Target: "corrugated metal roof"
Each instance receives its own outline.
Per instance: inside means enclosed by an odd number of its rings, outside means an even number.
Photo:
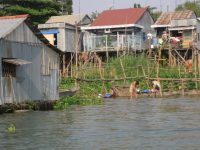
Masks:
[[[191,19],[195,18],[192,16],[195,16],[195,13],[193,11],[189,10],[185,10],[183,11],[169,12],[165,12],[161,14],[161,15],[157,20],[155,24],[156,25],[169,25],[171,20],[186,19]]]
[[[0,38],[4,38],[5,37],[14,30],[22,23],[25,22],[26,24],[37,37],[42,42],[47,46],[52,49],[58,53],[64,53],[61,50],[55,47],[49,43],[49,42],[43,35],[40,31],[39,29],[35,28],[29,20],[28,17],[30,16],[26,14],[24,15],[7,16],[1,16],[0,19]]]
[[[147,9],[148,8],[130,8],[126,9],[116,9],[103,11],[92,24],[91,26],[100,26],[117,25],[132,24],[136,24],[143,15]]]
[[[196,26],[197,22],[197,19],[183,19],[179,20],[171,20],[171,27],[178,27],[183,26],[181,27],[186,26]]]
[[[87,15],[82,14],[80,15],[70,15],[58,16],[54,16],[50,17],[50,19],[45,23],[68,23],[74,25],[77,23],[81,23],[79,22]]]
[[[25,20],[27,19],[28,15],[19,15],[15,16],[4,16],[0,17],[0,38],[2,38],[9,34],[10,33]]]
[[[20,59],[10,58],[5,58],[7,59],[3,59],[3,63],[4,62],[16,65],[23,65],[32,63],[32,62]]]
[[[167,29],[170,31],[176,30],[174,31],[179,30],[192,30],[196,28],[197,27],[191,26],[187,26],[189,27],[177,27]]]

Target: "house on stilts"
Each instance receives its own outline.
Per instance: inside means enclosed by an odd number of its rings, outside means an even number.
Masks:
[[[162,13],[155,23],[155,24],[151,26],[156,31],[158,40],[161,37],[164,41],[162,47],[162,53],[167,55],[168,61],[169,59],[169,64],[180,63],[186,64],[185,63],[188,59],[193,59],[195,50],[200,48],[200,36],[199,38],[200,30],[200,23],[196,16],[196,15],[193,11],[189,10],[182,10],[184,11],[166,12]]]
[[[154,24],[154,22],[148,10],[148,7],[144,8],[134,8],[120,9],[116,9],[106,10],[99,14],[95,20],[94,20],[90,26],[83,27],[81,28],[84,33],[83,43],[84,47],[84,51],[87,52],[93,51],[96,52],[130,52],[141,51],[146,49],[146,37],[147,33],[152,32],[153,32],[153,30],[150,26]]]
[[[38,29],[33,27],[27,15],[17,15],[15,16],[6,16],[0,17],[0,61],[1,59],[0,68],[0,105],[7,103],[19,103],[37,100],[57,100],[59,97],[59,93],[58,89],[59,83],[59,71],[60,59],[61,51],[49,43],[40,32]]]

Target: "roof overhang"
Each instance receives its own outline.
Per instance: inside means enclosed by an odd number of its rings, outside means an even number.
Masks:
[[[15,65],[24,65],[32,63],[32,62],[21,59],[11,58],[5,58],[1,61]]]
[[[151,28],[166,28],[172,26],[168,24],[169,25],[158,25],[154,24],[156,25],[151,25]]]
[[[59,28],[66,28],[75,29],[75,26],[67,23],[47,23],[43,24],[39,24],[38,27],[40,30],[43,29]]]
[[[81,30],[88,30],[103,29],[107,29],[118,28],[122,28],[135,27],[143,29],[143,26],[136,24],[127,24],[123,25],[114,25],[100,26],[95,26],[85,27],[81,27]]]
[[[191,26],[189,27],[178,27],[168,28],[169,31],[184,30],[192,30],[197,28],[195,26]]]

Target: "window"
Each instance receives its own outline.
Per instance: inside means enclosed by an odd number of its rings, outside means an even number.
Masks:
[[[57,34],[54,34],[54,40],[53,45],[57,47]]]
[[[11,77],[9,76],[13,77],[16,77],[16,65],[12,64],[2,61],[2,76],[5,77]]]

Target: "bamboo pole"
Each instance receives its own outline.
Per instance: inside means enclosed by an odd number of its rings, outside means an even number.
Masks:
[[[150,68],[148,63],[148,69],[147,67],[148,71],[148,75],[147,82],[149,83],[150,72]],[[148,85],[149,85],[149,84],[148,83]]]
[[[63,69],[63,73],[62,76],[64,77],[66,74],[65,61],[65,54],[63,54],[63,61],[62,59],[63,63],[63,67],[62,65]]]
[[[168,60],[169,58],[168,62],[169,66],[172,66],[171,61],[172,57],[171,59],[172,55],[171,54],[171,49],[169,48],[168,50],[169,56]]]
[[[178,51],[174,49],[174,50],[182,60],[185,64],[185,59],[177,52]]]
[[[144,70],[143,66],[141,66],[142,68],[143,74],[145,78],[145,82],[146,82],[148,89],[150,87],[149,84],[149,80],[147,79],[146,78],[145,70]]]
[[[198,67],[199,79],[200,77],[200,53],[198,51]]]
[[[181,80],[188,81],[196,81],[196,79],[199,83],[200,82],[200,78],[194,79],[196,78],[180,78],[182,79],[178,78],[160,78],[161,81],[183,81]],[[151,80],[156,79],[158,78],[154,78],[150,77],[149,79]]]
[[[76,25],[75,38],[75,47],[76,61],[76,74],[75,72],[76,76],[75,74],[76,78],[78,78],[78,25],[76,21]],[[76,79],[75,86],[78,87],[78,82]]]
[[[178,68],[179,74],[179,78],[181,78],[181,71],[180,67],[179,58],[178,59]]]
[[[195,79],[197,79],[197,66],[198,68],[197,59],[197,51],[198,50],[194,49],[194,65],[195,69],[194,67],[195,73]],[[196,80],[195,84],[196,86],[196,90],[198,88],[198,84]]]
[[[184,89],[184,83],[182,79],[181,81],[182,93],[183,98],[185,94]]]
[[[118,31],[117,34],[117,59],[119,55],[120,45],[120,40],[119,37],[120,39],[119,33]]]
[[[159,73],[159,69],[160,65],[159,66],[160,62],[159,64],[161,53],[161,48],[159,51],[157,63],[157,81],[159,81],[160,82]],[[159,89],[160,93],[160,94],[162,98],[162,86],[161,86],[160,87],[160,91]],[[162,84],[160,83],[160,85]]]
[[[107,62],[108,64],[108,56],[109,58],[108,49],[108,38],[106,34],[106,52]]]
[[[184,56],[184,58],[185,60],[188,53],[189,49],[189,48],[188,48]]]
[[[125,80],[126,76],[124,67],[121,59],[120,58],[120,62],[123,73],[124,77],[124,82],[125,84]]]
[[[182,79],[178,78],[159,78],[160,81],[177,81],[181,82],[183,80],[185,82],[187,81],[200,82],[200,78],[194,79],[196,78],[180,78]],[[155,80],[158,78],[147,77],[141,76],[137,76],[133,77],[128,77],[124,78],[112,79],[114,78],[110,79],[103,79],[103,81],[116,81],[127,80],[139,78],[143,79],[147,78],[146,79],[152,80],[156,79]],[[91,82],[102,81],[102,79],[85,79],[85,80],[81,78],[77,78],[77,80],[79,80]]]

